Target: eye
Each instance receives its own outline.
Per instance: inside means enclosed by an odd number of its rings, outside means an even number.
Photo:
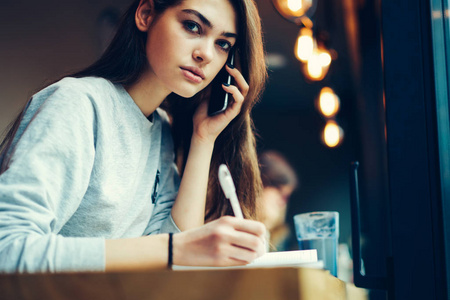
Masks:
[[[193,21],[184,21],[183,24],[184,28],[188,31],[195,34],[200,34],[201,32],[201,28],[199,24]]]
[[[232,46],[231,45],[228,41],[222,40],[220,41],[217,42],[217,43],[221,49],[227,52],[231,49]]]

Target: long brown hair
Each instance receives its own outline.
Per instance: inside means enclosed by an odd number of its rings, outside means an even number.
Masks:
[[[246,79],[250,88],[239,115],[229,124],[216,140],[210,169],[205,220],[210,220],[232,213],[231,207],[220,189],[217,176],[218,166],[223,163],[228,165],[235,181],[238,196],[242,205],[244,216],[248,218],[256,218],[256,199],[261,195],[262,185],[258,166],[253,123],[250,116],[250,112],[262,93],[267,75],[265,64],[261,25],[260,18],[255,3],[251,0],[229,0],[236,12],[238,23],[238,38],[235,46],[237,51],[237,65]],[[120,26],[111,43],[102,56],[95,63],[83,70],[68,76],[75,77],[98,76],[117,84],[130,85],[136,82],[145,70],[148,64],[145,55],[146,34],[138,30],[135,24],[135,12],[141,0],[135,0],[124,15]],[[192,119],[194,111],[198,106],[209,94],[208,87],[189,100],[179,101],[181,97],[172,93],[163,103],[164,108],[168,110],[173,119],[172,126],[176,152],[179,156],[181,171],[183,171],[189,149],[192,132]],[[150,0],[156,18],[168,8],[179,4],[183,0]],[[23,114],[23,111],[8,133],[0,148],[3,159],[11,143]]]
[[[223,196],[217,176],[219,165],[223,163],[228,165],[234,179],[238,196],[240,200],[244,216],[248,218],[257,219],[257,205],[256,200],[260,197],[262,190],[262,185],[257,157],[253,122],[250,113],[252,108],[258,101],[262,93],[267,75],[265,64],[261,25],[260,18],[255,3],[251,0],[230,0],[234,7],[237,15],[238,25],[238,39],[236,43],[237,59],[237,65],[250,87],[240,113],[223,131],[216,140],[210,168],[205,219],[207,221],[215,219],[223,215],[232,215],[232,210],[228,200]],[[187,158],[193,126],[192,121],[192,115],[204,97],[208,97],[208,90],[206,89],[193,97],[191,101],[180,101],[180,96],[173,94],[169,96],[166,103],[173,118],[173,136],[182,171]]]

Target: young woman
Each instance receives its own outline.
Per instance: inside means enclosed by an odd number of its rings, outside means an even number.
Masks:
[[[255,219],[256,213],[255,199],[259,196],[261,185],[249,112],[259,97],[266,77],[259,16],[252,0],[141,0],[134,2],[126,13],[114,40],[101,58],[87,69],[62,79],[34,95],[12,127],[2,144],[0,178],[0,269],[5,272],[113,270],[129,268],[164,267],[168,264],[221,266],[246,264],[263,253],[265,229],[261,222],[230,218],[231,210],[218,185],[217,174],[218,164],[227,163],[235,179],[239,197],[246,217]],[[211,82],[223,67],[232,48],[236,50],[236,66],[225,66],[235,83],[221,86],[232,95],[233,102],[224,113],[211,117],[207,113]],[[175,152],[182,172],[181,184],[174,161]],[[173,141],[168,116],[160,107],[164,103],[172,121]]]

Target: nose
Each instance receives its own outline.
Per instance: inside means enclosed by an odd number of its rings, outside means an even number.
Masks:
[[[208,42],[204,41],[204,42],[199,44],[195,49],[193,52],[193,56],[194,60],[200,63],[207,64],[212,61],[214,52],[214,43],[208,41]]]

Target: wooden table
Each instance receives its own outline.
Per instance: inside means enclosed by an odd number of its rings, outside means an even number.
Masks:
[[[49,300],[64,299],[91,300],[137,299],[168,300],[172,299],[195,300],[229,300],[296,300],[314,300],[367,299],[366,291],[347,284],[322,270],[302,268],[266,268],[259,269],[220,270],[202,271],[145,271],[110,273],[79,273],[4,275],[0,275],[0,299],[41,299]]]

